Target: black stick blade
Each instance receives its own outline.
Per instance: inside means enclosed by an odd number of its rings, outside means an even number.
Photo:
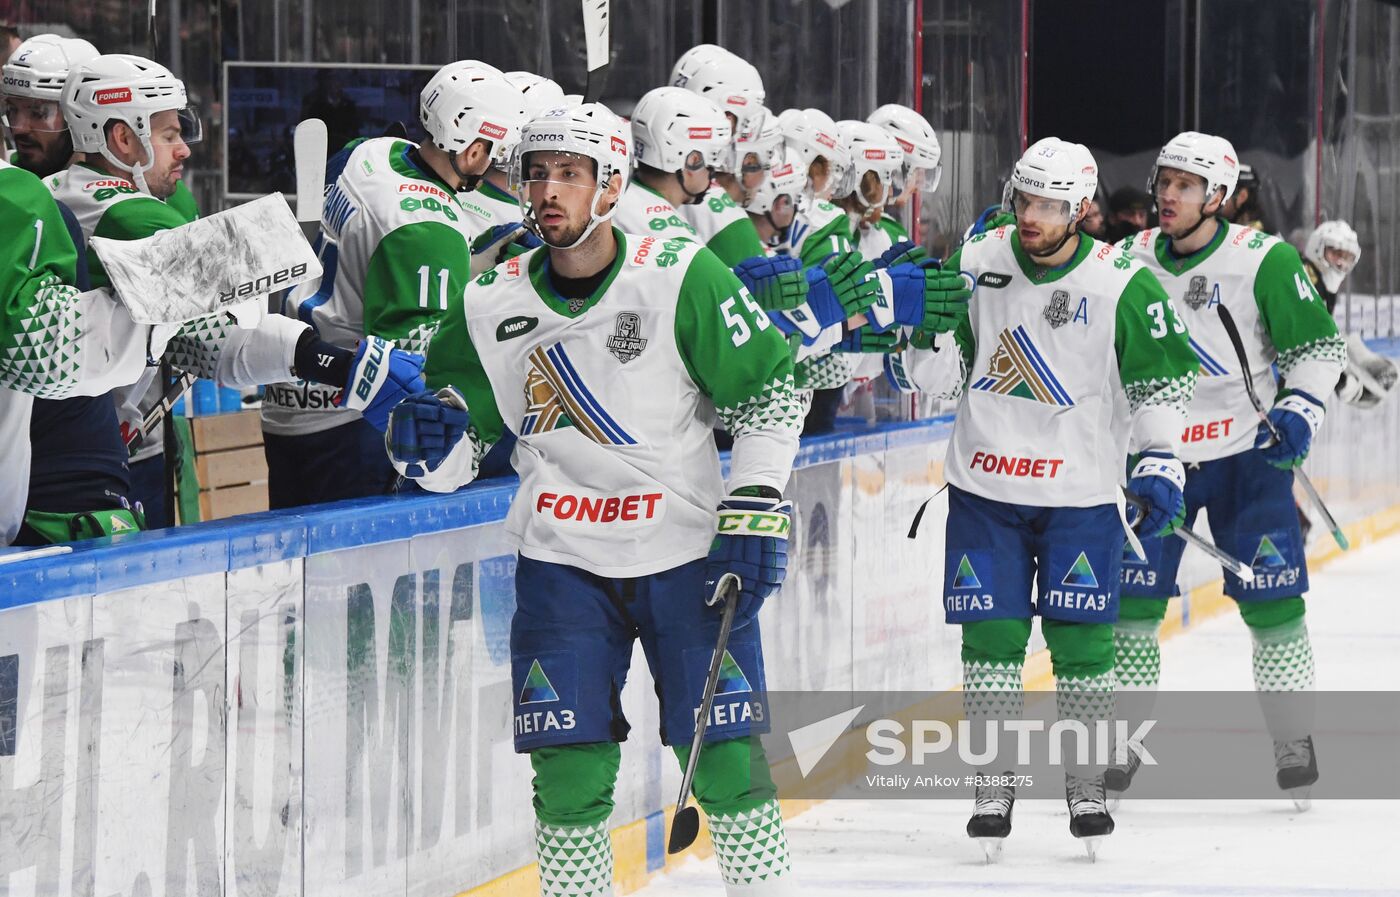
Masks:
[[[699,831],[699,814],[694,806],[685,806],[678,811],[672,821],[672,826],[668,842],[667,853],[673,855],[683,851],[694,843]]]

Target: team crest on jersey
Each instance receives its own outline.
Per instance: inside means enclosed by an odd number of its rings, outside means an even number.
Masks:
[[[1060,328],[1071,320],[1071,313],[1068,306],[1069,294],[1063,290],[1054,290],[1049,304],[1043,311],[1043,315],[1053,328]]]
[[[639,315],[631,312],[622,312],[617,315],[614,334],[607,338],[606,343],[608,351],[625,364],[637,358],[645,348],[648,341],[640,335],[641,329],[641,320]]]
[[[999,336],[999,345],[990,359],[987,372],[972,384],[973,389],[1020,397],[1047,404],[1062,406],[1073,406],[1074,402],[1038,350],[1023,326],[1017,326],[1014,330],[1004,329]]]
[[[636,440],[610,415],[585,382],[561,343],[536,347],[528,356],[531,366],[525,378],[526,409],[520,430],[520,436],[536,435],[572,426],[589,439],[604,445],[637,445]]]
[[[1184,300],[1191,309],[1198,310],[1208,302],[1211,292],[1207,287],[1207,278],[1203,275],[1196,275],[1190,278],[1188,289],[1184,296]]]
[[[534,658],[528,672],[518,700],[519,705],[524,705],[540,703],[554,703],[559,701],[559,695],[546,674],[538,658]]]

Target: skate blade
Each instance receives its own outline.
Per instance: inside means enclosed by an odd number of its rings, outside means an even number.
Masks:
[[[979,842],[984,854],[984,860],[987,865],[997,864],[1000,860],[1005,839],[993,837],[982,837],[975,839]]]
[[[1081,839],[1091,862],[1096,862],[1099,845],[1104,836],[1089,836]]]
[[[1306,812],[1311,809],[1312,803],[1310,795],[1311,791],[1310,785],[1304,787],[1294,788],[1289,791],[1290,796],[1295,807],[1300,812]]]
[[[1107,810],[1111,814],[1116,814],[1121,804],[1121,794],[1110,792],[1105,801]]]

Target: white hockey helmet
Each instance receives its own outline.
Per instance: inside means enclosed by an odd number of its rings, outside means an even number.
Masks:
[[[680,87],[664,86],[653,89],[642,96],[632,113],[631,126],[634,163],[651,167],[664,172],[677,172],[687,167],[687,162],[695,162],[691,154],[698,153],[705,166],[716,170],[730,153],[731,135],[729,120],[711,101]]]
[[[808,196],[814,197],[820,192],[829,195],[850,165],[850,156],[834,120],[820,109],[787,109],[778,117],[786,145],[798,152],[803,168],[809,179],[806,190]],[[819,160],[826,162],[827,174],[820,191],[811,179],[811,168]]]
[[[119,54],[97,56],[76,66],[65,81],[60,103],[76,152],[100,154],[116,168],[130,173],[139,190],[149,192],[143,174],[155,164],[151,123],[152,116],[165,111],[176,111],[181,127],[179,142],[192,145],[202,138],[200,119],[189,107],[184,83],[163,66],[138,56]],[[130,127],[144,149],[146,162],[129,165],[117,158],[108,147],[106,125],[113,121],[121,121]]]
[[[922,115],[907,106],[893,103],[881,106],[868,117],[867,121],[883,128],[893,136],[905,154],[904,166],[894,186],[896,196],[910,189],[934,192],[942,179],[941,147],[934,129]]]
[[[1218,189],[1224,188],[1223,203],[1233,195],[1239,179],[1240,167],[1233,145],[1223,137],[1188,130],[1177,135],[1161,148],[1147,184],[1147,192],[1155,198],[1158,172],[1164,168],[1172,168],[1200,176],[1206,183],[1204,203],[1208,203]]]
[[[837,197],[853,196],[862,208],[881,208],[890,197],[894,178],[904,165],[904,152],[892,135],[880,126],[857,120],[842,120],[837,123],[838,130],[850,156],[850,162],[841,181],[836,187],[833,195]],[[876,175],[880,190],[879,198],[866,197],[864,189],[867,173]]]
[[[778,160],[769,170],[764,182],[756,189],[750,192],[742,207],[748,212],[757,215],[767,214],[774,225],[782,229],[791,224],[790,215],[785,225],[772,218],[773,214],[795,209],[797,202],[804,192],[807,184],[807,178],[801,155],[792,147],[783,147]]]
[[[705,97],[736,118],[735,134],[741,134],[750,127],[750,118],[754,117],[767,98],[761,76],[753,65],[730,51],[712,44],[703,44],[692,48],[679,58],[672,71],[671,84],[691,91]]]
[[[527,118],[533,118],[551,109],[569,105],[562,87],[552,79],[526,71],[513,71],[504,73],[504,78],[521,92],[525,99]]]
[[[1340,220],[1331,220],[1320,223],[1309,235],[1305,244],[1304,255],[1317,269],[1328,291],[1335,293],[1360,258],[1361,251],[1357,234],[1347,222]],[[1337,250],[1342,256],[1335,263],[1327,258],[1327,249]]]
[[[750,117],[744,130],[736,135],[732,143],[732,151],[722,163],[719,170],[743,176],[746,158],[751,154],[756,155],[758,167],[765,171],[769,170],[779,159],[784,143],[782,131],[777,116],[761,105],[754,115]]]
[[[420,95],[419,113],[421,122],[430,142],[454,157],[479,139],[491,142],[491,164],[505,165],[519,141],[521,126],[527,118],[525,97],[497,68],[478,61],[468,60],[451,63],[443,67],[430,79]]]
[[[1087,147],[1054,137],[1046,137],[1031,145],[1014,165],[1003,194],[1003,208],[1009,211],[1013,210],[1012,199],[1016,192],[1043,198],[1058,199],[1065,201],[1065,216],[1067,223],[1072,224],[1078,220],[1083,202],[1095,195],[1098,185],[1098,166]]]
[[[599,224],[612,218],[618,208],[618,202],[601,215],[597,211],[597,203],[613,180],[620,179],[620,188],[624,192],[629,181],[631,167],[627,127],[617,115],[600,103],[594,102],[571,108],[555,108],[529,121],[521,128],[521,139],[510,166],[510,184],[520,203],[526,226],[543,239],[537,227],[527,185],[529,157],[533,152],[556,152],[583,156],[595,161],[596,185],[590,205],[591,222],[577,240],[566,246],[554,246],[561,249],[572,248],[585,240]]]
[[[75,38],[64,38],[54,34],[43,34],[31,37],[20,44],[3,67],[3,87],[0,92],[7,96],[59,102],[64,84],[72,68],[99,56],[98,50],[88,41]]]

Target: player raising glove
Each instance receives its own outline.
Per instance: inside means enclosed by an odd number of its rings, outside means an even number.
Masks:
[[[732,269],[761,308],[770,313],[784,311],[796,308],[806,300],[809,290],[808,282],[803,273],[801,260],[790,256],[763,256],[747,258]]]
[[[1175,531],[1185,521],[1185,504],[1184,500],[1185,470],[1179,459],[1167,452],[1149,451],[1141,454],[1128,482],[1128,491],[1143,500],[1149,507],[1142,513],[1134,504],[1129,507],[1129,524],[1146,537],[1166,536]]]
[[[383,431],[388,423],[390,412],[405,397],[423,390],[425,386],[422,372],[423,356],[396,349],[390,341],[374,336],[370,336],[360,342],[351,360],[344,388],[336,400],[336,406],[358,411],[366,422],[377,430]]]
[[[515,221],[493,226],[475,238],[471,243],[470,274],[474,278],[512,257],[542,245],[541,241],[525,227],[523,222]]]
[[[1311,395],[1300,390],[1291,390],[1277,401],[1268,415],[1267,422],[1261,422],[1254,445],[1269,464],[1280,469],[1289,470],[1299,467],[1307,456],[1313,439],[1321,425],[1325,411],[1323,403]]]
[[[903,264],[920,264],[930,258],[926,250],[920,245],[908,240],[901,240],[885,251],[873,264],[876,269],[884,269]]]
[[[733,629],[740,630],[755,618],[765,599],[780,587],[785,577],[787,562],[787,542],[791,525],[792,504],[771,487],[744,487],[725,497],[720,504],[717,531],[706,564],[707,603],[713,605],[721,597],[716,588],[719,581],[726,573],[733,573],[740,579],[740,586]]]
[[[462,394],[453,387],[447,387],[437,393],[425,390],[413,394],[394,407],[389,417],[386,444],[391,459],[407,466],[405,475],[411,478],[421,477],[437,468],[466,433],[470,420]]]

